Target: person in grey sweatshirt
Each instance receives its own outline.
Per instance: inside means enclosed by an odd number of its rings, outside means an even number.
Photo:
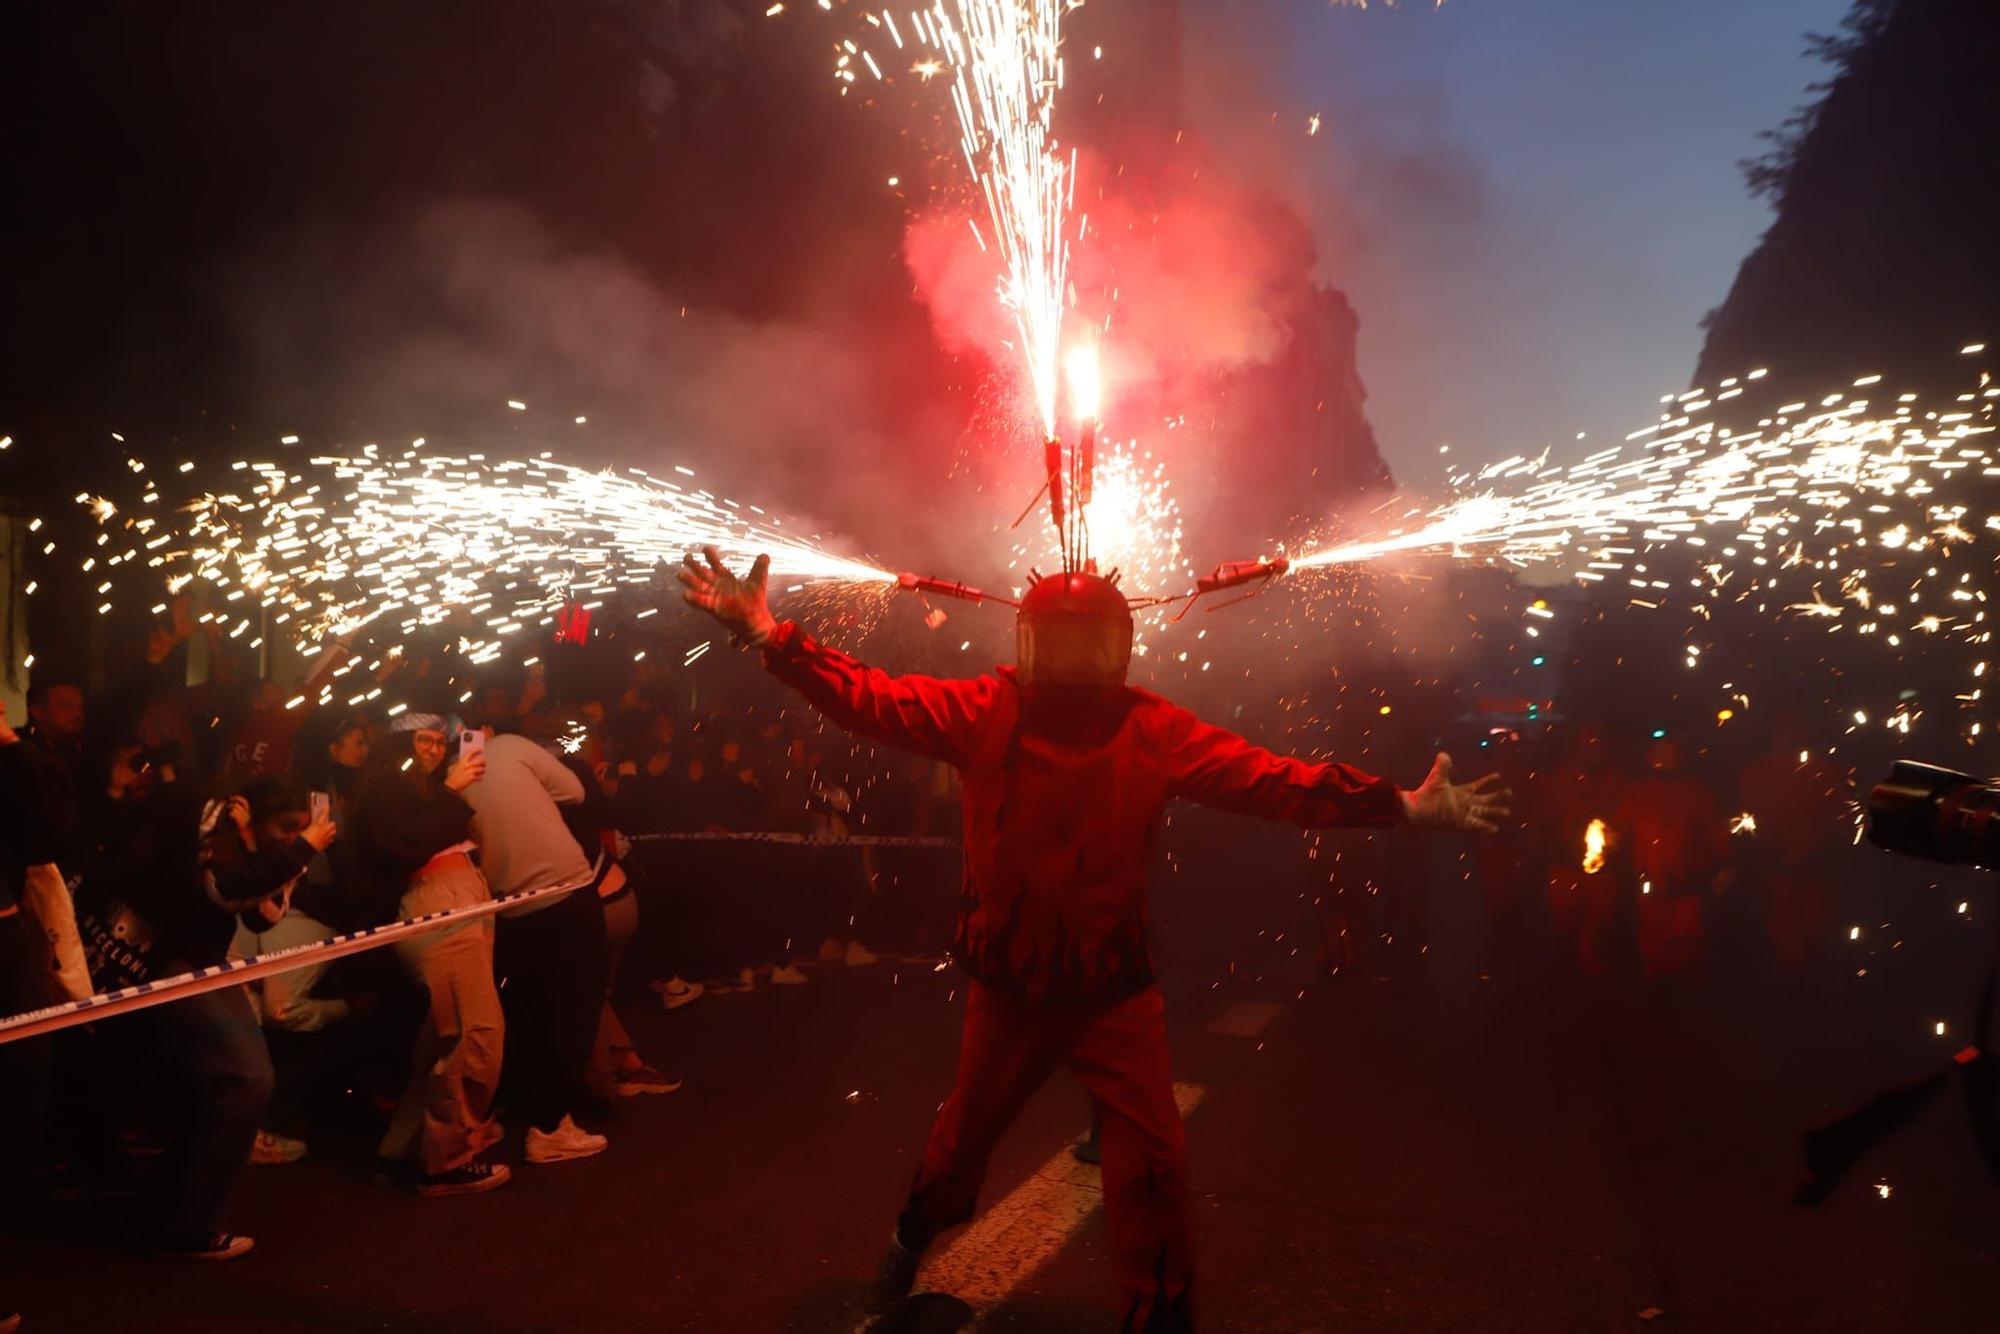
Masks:
[[[581,802],[585,793],[576,775],[541,747],[524,736],[504,734],[485,738],[485,776],[464,793],[474,812],[473,834],[479,848],[481,868],[496,897],[542,889],[578,889],[502,910],[497,926],[494,961],[510,1035],[505,1078],[512,1104],[528,1121],[525,1156],[529,1163],[552,1163],[602,1152],[608,1140],[578,1126],[573,1116],[588,1103],[587,1070],[606,985],[607,958],[602,903],[593,887],[593,865],[565,824],[559,805]]]

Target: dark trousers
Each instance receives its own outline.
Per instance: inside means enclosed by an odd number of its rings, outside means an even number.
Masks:
[[[154,1182],[153,1213],[158,1226],[169,1234],[201,1234],[221,1230],[229,1198],[246,1163],[274,1085],[273,1068],[261,1029],[240,985],[163,1004],[132,1017],[136,1037],[159,1063],[155,1086],[163,1095],[160,1116],[170,1144]]]
[[[543,911],[498,920],[493,961],[507,1027],[507,1059],[502,1078],[509,1102],[534,1128],[549,1132],[588,1101],[587,1072],[607,983],[607,947],[601,899],[592,887],[584,886]]]
[[[11,1169],[40,1166],[47,1155],[53,1045],[49,1036],[0,1045],[0,1089],[8,1090],[0,1100],[0,1179]],[[22,911],[0,918],[0,1017],[24,1012],[46,1005],[37,928]]]
[[[1021,1001],[973,982],[969,990],[956,1082],[936,1120],[897,1230],[908,1244],[925,1244],[941,1230],[971,1217],[994,1145],[1031,1096],[1057,1066],[1066,1062],[1088,1089],[1101,1121],[1101,1169],[1114,1272],[1124,1315],[1120,1330],[1135,1334],[1183,1334],[1193,1328],[1191,1212],[1184,1131],[1172,1089],[1161,992],[1154,986],[1126,999],[1095,1006],[1061,1007]]]

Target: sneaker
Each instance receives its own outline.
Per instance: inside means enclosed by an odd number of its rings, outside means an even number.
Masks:
[[[654,1093],[668,1093],[678,1090],[682,1085],[682,1078],[667,1075],[648,1065],[642,1065],[635,1069],[617,1071],[617,1085],[616,1092],[619,1097],[626,1097]]]
[[[823,940],[819,948],[818,955],[819,961],[823,963],[839,962],[843,956],[843,950],[839,941],[833,937],[828,937]]]
[[[172,1234],[162,1238],[154,1247],[154,1254],[160,1259],[219,1261],[234,1259],[254,1249],[254,1238],[244,1235],[218,1231],[193,1234]]]
[[[506,1165],[475,1158],[458,1168],[438,1173],[422,1173],[417,1180],[416,1192],[425,1198],[484,1193],[505,1185],[511,1178],[511,1169]]]
[[[372,1175],[378,1184],[394,1186],[405,1186],[414,1184],[420,1172],[419,1165],[408,1158],[390,1157],[377,1154],[373,1161]]]
[[[872,1314],[882,1314],[909,1295],[915,1284],[924,1247],[912,1247],[904,1243],[899,1229],[892,1229],[888,1247],[880,1264],[867,1309]]]
[[[548,1164],[595,1155],[609,1146],[605,1136],[588,1132],[577,1126],[571,1117],[566,1115],[554,1131],[548,1133],[530,1126],[526,1134],[525,1155],[528,1162],[535,1164]]]
[[[869,950],[857,940],[849,942],[845,952],[845,966],[854,967],[872,965],[879,961],[880,956]]]
[[[803,985],[809,980],[802,970],[793,963],[772,968],[770,979],[774,985]]]
[[[270,1132],[258,1130],[248,1160],[251,1165],[282,1165],[297,1162],[307,1153],[308,1145],[304,1141]]]
[[[659,992],[664,1009],[672,1010],[692,1002],[704,995],[705,987],[701,982],[688,982],[677,976],[655,985],[655,989]]]

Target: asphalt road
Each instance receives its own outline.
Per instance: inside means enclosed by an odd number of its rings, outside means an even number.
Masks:
[[[1296,949],[1295,885],[1230,877],[1195,858],[1160,887],[1160,931],[1179,1081],[1202,1091],[1189,1123],[1198,1202],[1202,1327],[1212,1331],[1974,1330],[1991,1328],[2000,1217],[1955,1099],[1942,1099],[1819,1212],[1794,1210],[1800,1128],[1913,1068],[1901,1012],[1828,975],[1810,984],[1658,987],[1579,979],[1550,954],[1527,949],[1498,962],[1471,925],[1470,901],[1434,901],[1432,949],[1395,951],[1328,981]],[[515,1183],[492,1196],[424,1201],[375,1182],[364,1138],[323,1133],[303,1163],[251,1171],[237,1225],[259,1239],[254,1254],[225,1266],[159,1264],[13,1216],[0,1293],[37,1331],[422,1331],[427,1334],[587,1330],[848,1330],[953,1065],[960,981],[954,972],[886,963],[816,972],[811,983],[633,1015],[642,1050],[688,1080],[678,1094],[624,1100],[602,1157],[550,1167],[517,1165]],[[1004,1295],[982,1306],[980,1330],[1062,1333],[1114,1328],[1102,1216],[1083,1198],[1079,1225],[1037,1265],[1009,1259]],[[1030,1105],[994,1161],[989,1202],[1043,1177],[1087,1119],[1083,1094],[1062,1074]],[[1054,1189],[1088,1195],[1088,1173]]]

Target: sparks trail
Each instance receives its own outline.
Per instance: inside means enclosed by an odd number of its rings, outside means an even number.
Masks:
[[[1993,390],[1956,410],[1918,413],[1911,395],[1889,416],[1870,416],[1868,399],[1832,395],[1813,413],[1794,403],[1750,430],[1734,432],[1714,421],[1679,415],[1571,466],[1552,465],[1546,457],[1512,457],[1451,479],[1454,490],[1481,487],[1428,513],[1417,526],[1325,547],[1292,559],[1294,569],[1365,563],[1403,552],[1443,552],[1522,563],[1587,557],[1579,579],[1598,582],[1625,566],[1631,542],[1709,544],[1699,531],[1708,528],[1766,556],[1808,544],[1829,553],[1828,569],[1838,569],[1837,552],[1869,543],[1916,552],[1935,541],[1972,540],[1959,525],[1970,509],[1937,496],[1961,472],[2000,477],[1993,449],[1978,439],[1993,432]],[[1862,517],[1891,514],[1918,517],[1918,526]],[[1983,527],[2000,530],[2000,516],[1988,516]]]
[[[1408,527],[1319,547],[1290,560],[1293,571],[1370,565],[1398,555],[1430,554],[1517,564],[1552,563],[1585,584],[1628,585],[1627,605],[1653,610],[1677,596],[1703,619],[1717,603],[1743,603],[1757,612],[1818,619],[1829,632],[1852,631],[1911,667],[1946,641],[1969,649],[1956,701],[1964,714],[1980,708],[1991,628],[1986,610],[2000,525],[1990,482],[2000,475],[1994,439],[2000,391],[1983,372],[1976,388],[1943,407],[1927,407],[1910,393],[1885,406],[1865,396],[1881,377],[1863,377],[1849,392],[1785,406],[1752,426],[1735,430],[1708,415],[1715,404],[1742,392],[1741,384],[1681,395],[1663,421],[1571,466],[1517,456],[1451,479],[1459,497],[1429,512],[1410,511]],[[1697,572],[1668,578],[1648,565],[1649,554],[1676,545],[1692,554]],[[1872,721],[1907,732],[1920,710],[1899,704]],[[1856,710],[1854,727],[1871,726],[1869,711]],[[1983,725],[1968,718],[1964,734],[1976,738]]]
[[[871,48],[882,46],[890,71],[908,68],[926,81],[948,70],[952,105],[968,170],[985,203],[992,244],[1005,264],[997,296],[1014,318],[1028,380],[1046,435],[1055,434],[1058,375],[1076,161],[1061,151],[1053,131],[1054,103],[1064,81],[1060,19],[1077,0],[937,0],[923,9],[867,12],[868,48],[846,38],[836,43],[835,77],[846,91],[864,67],[877,81],[889,78]],[[975,237],[984,249],[989,240],[974,224]]]
[[[715,545],[732,558],[770,552],[774,578],[791,582],[791,590],[843,596],[893,588],[894,575],[865,562],[833,555],[764,511],[702,490],[682,468],[683,481],[660,479],[637,469],[594,471],[547,460],[509,461],[439,455],[414,447],[397,456],[321,456],[300,469],[266,462],[237,462],[235,489],[205,491],[171,515],[157,514],[158,490],[147,480],[144,512],[126,518],[112,500],[86,493],[77,497],[108,530],[122,525],[135,539],[127,558],[161,569],[172,592],[198,579],[223,592],[237,638],[252,630],[248,610],[263,605],[303,652],[317,640],[370,624],[386,643],[400,642],[430,625],[458,628],[474,661],[498,656],[501,641],[525,626],[543,623],[561,606],[652,584],[657,567],[701,546]]]

